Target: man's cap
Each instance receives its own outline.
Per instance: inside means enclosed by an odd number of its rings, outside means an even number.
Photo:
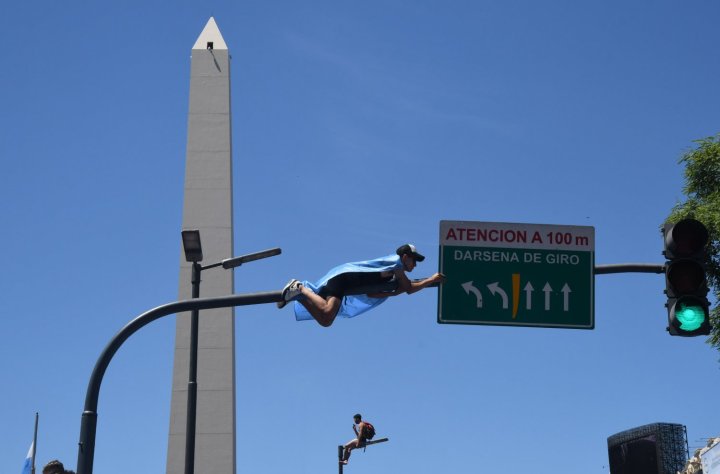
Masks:
[[[412,255],[416,261],[421,262],[426,258],[418,252],[413,244],[404,244],[397,249],[397,254],[400,256],[408,254]]]
[[[362,418],[361,414],[357,413],[358,414],[355,414],[353,418],[355,419],[360,418],[360,419]]]

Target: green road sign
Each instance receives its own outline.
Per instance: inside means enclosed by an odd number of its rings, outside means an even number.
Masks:
[[[594,329],[594,228],[589,226],[567,226],[532,224],[454,221],[440,221],[440,242],[439,271],[448,277],[439,289],[438,323],[504,325],[589,329]]]

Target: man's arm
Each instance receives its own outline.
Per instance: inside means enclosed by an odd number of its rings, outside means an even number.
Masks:
[[[391,292],[372,294],[367,295],[376,298],[380,298],[399,295],[404,293],[411,294],[435,284],[441,284],[445,281],[445,276],[439,273],[436,273],[430,277],[419,281],[411,281],[402,269],[397,269],[393,271],[398,284],[398,288]]]
[[[442,284],[445,279],[444,275],[437,273],[433,274],[431,277],[418,281],[411,281],[407,276],[403,270],[396,270],[396,278],[398,278],[399,285],[399,289],[403,289],[407,294],[411,294],[417,292],[434,284]]]

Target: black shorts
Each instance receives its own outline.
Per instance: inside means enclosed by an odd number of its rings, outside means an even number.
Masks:
[[[342,298],[349,289],[368,286],[387,282],[392,280],[392,275],[387,276],[383,276],[381,272],[352,272],[340,274],[330,279],[325,286],[321,288],[318,294],[324,298],[331,296]]]

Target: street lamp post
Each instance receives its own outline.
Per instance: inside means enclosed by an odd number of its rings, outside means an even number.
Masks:
[[[182,230],[183,247],[186,260],[192,263],[191,281],[192,287],[191,298],[195,299],[199,298],[201,273],[204,270],[221,266],[225,269],[231,269],[248,262],[281,254],[281,248],[275,248],[238,257],[229,258],[217,263],[203,266],[199,263],[203,260],[202,247],[199,230]],[[187,403],[186,428],[185,463],[185,474],[194,474],[195,442],[197,398],[197,366],[199,310],[194,308],[191,313],[189,367]]]
[[[146,325],[162,317],[187,311],[273,303],[282,301],[282,291],[272,291],[257,293],[232,295],[220,297],[192,299],[170,303],[151,309],[132,320],[115,335],[106,346],[96,362],[90,377],[87,388],[83,412],[81,417],[80,436],[78,448],[77,474],[92,474],[93,468],[97,420],[97,410],[101,385],[106,369],[117,351],[128,338]]]

